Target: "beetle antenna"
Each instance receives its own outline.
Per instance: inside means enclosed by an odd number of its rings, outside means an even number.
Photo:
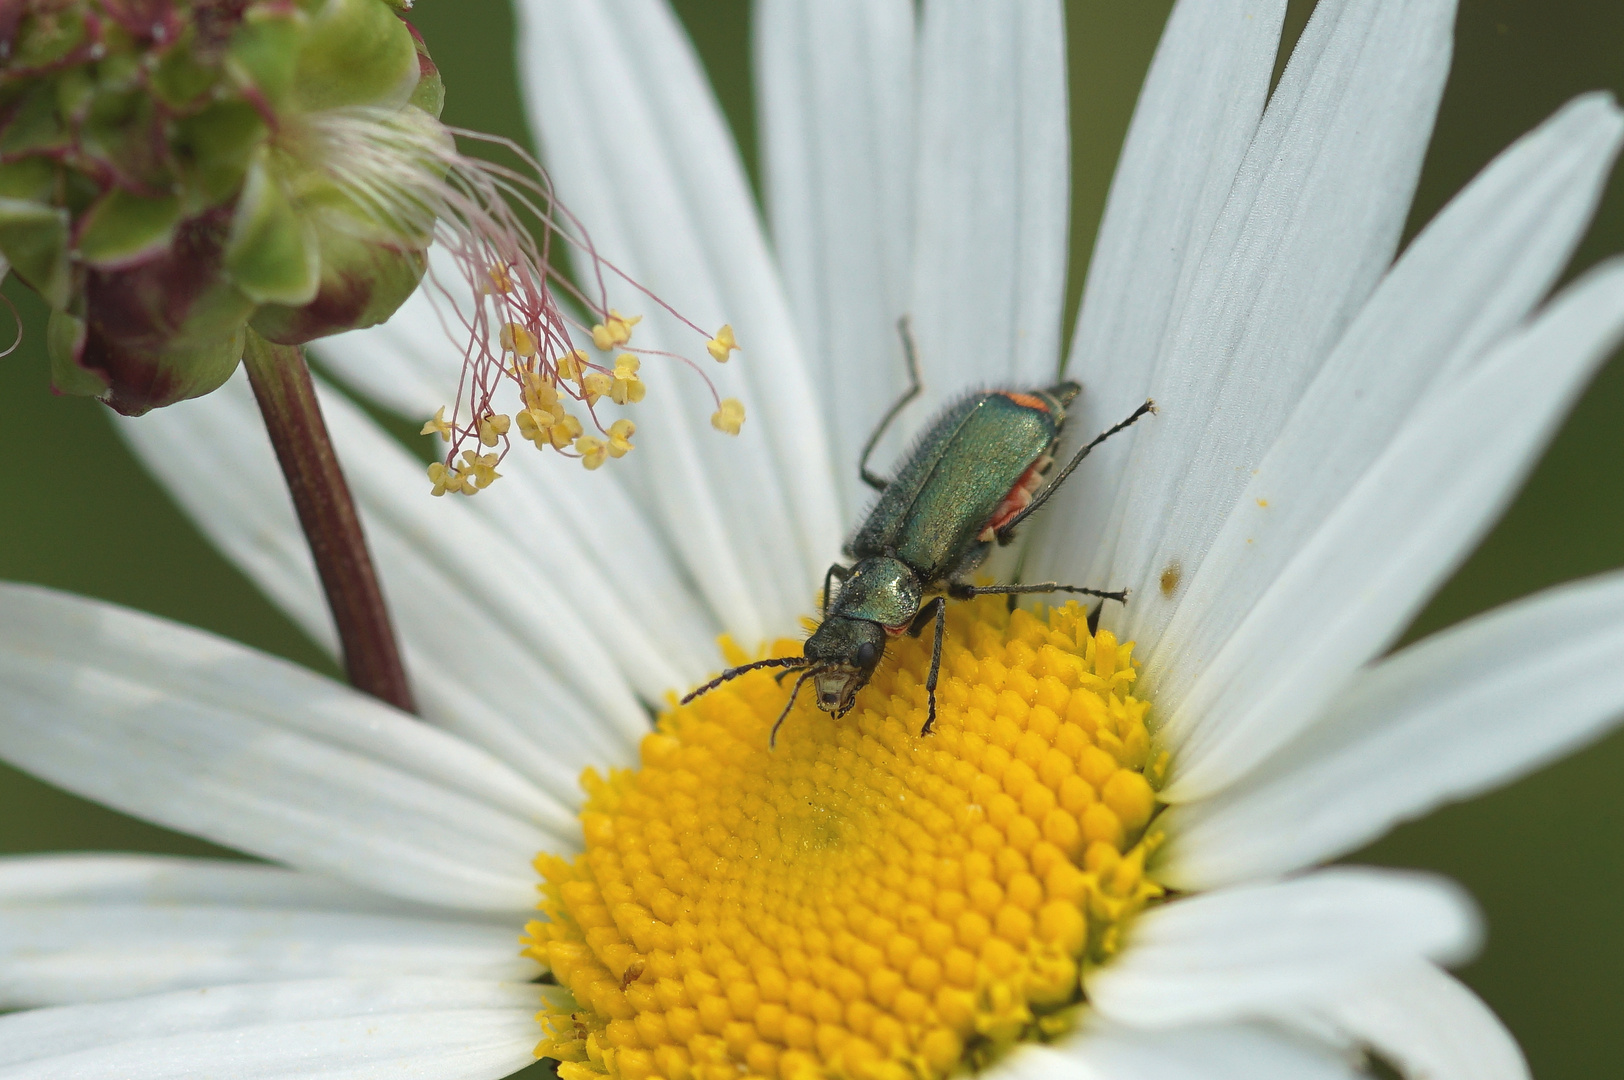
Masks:
[[[809,666],[809,661],[804,657],[781,657],[766,659],[731,668],[705,684],[695,689],[682,698],[680,704],[686,705],[698,697],[720,686],[726,682],[754,670],[771,667],[788,668],[801,668]]]
[[[792,688],[789,699],[772,727],[769,737],[769,750],[775,749],[777,733],[794,704],[803,683],[818,671],[823,670],[820,666],[803,671]]]

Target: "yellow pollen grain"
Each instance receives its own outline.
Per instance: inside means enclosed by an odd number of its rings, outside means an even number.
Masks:
[[[1143,774],[1150,751],[1145,702],[1133,697],[1132,645],[1088,632],[1084,613],[1073,604],[1038,617],[990,598],[950,607],[935,732],[922,738],[929,640],[897,639],[851,713],[837,721],[803,701],[790,715],[772,752],[767,735],[789,691],[766,671],[751,673],[664,715],[641,745],[641,767],[604,777],[587,769],[583,855],[538,857],[545,918],[527,926],[525,948],[574,1000],[543,1013],[539,1056],[557,1059],[562,1080],[858,1077],[873,1080],[943,1077],[985,1064],[1019,1041],[1050,1038],[1069,1029],[1081,1001],[1080,974],[1118,949],[1124,923],[1163,892],[1143,871],[1157,799]],[[774,655],[794,654],[799,643],[782,641]],[[729,646],[729,663],[747,659]]]
[[[523,325],[511,322],[502,325],[499,332],[499,344],[503,350],[525,358],[537,355],[537,347],[534,335]]]
[[[634,445],[630,440],[636,430],[635,425],[632,421],[623,418],[612,423],[608,431],[607,451],[610,456],[616,458],[622,457],[632,449]]]
[[[453,426],[445,417],[446,408],[442,405],[437,411],[433,418],[425,423],[419,433],[423,435],[438,434],[443,441],[450,442]]]
[[[595,404],[600,398],[609,394],[613,385],[613,379],[608,373],[596,370],[586,372],[581,384],[583,393],[583,398],[589,407]]]
[[[713,359],[720,363],[726,363],[733,351],[737,351],[739,347],[732,327],[728,324],[724,324],[715,336],[707,342],[707,349]]]
[[[731,435],[738,435],[745,418],[745,411],[743,403],[734,397],[721,400],[719,409],[711,416],[711,425],[718,430]]]

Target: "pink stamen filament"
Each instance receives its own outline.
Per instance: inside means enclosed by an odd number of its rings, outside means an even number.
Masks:
[[[463,333],[455,334],[439,301],[432,304],[448,337],[466,342],[445,463],[451,467],[470,441],[480,446],[479,421],[495,413],[494,400],[504,378],[522,390],[525,374],[537,375],[566,397],[585,404],[584,378],[574,385],[560,377],[557,360],[575,350],[568,327],[589,328],[564,314],[550,292],[556,286],[603,322],[611,318],[604,271],[627,283],[687,327],[709,340],[709,334],[599,253],[579,219],[557,201],[550,179],[540,164],[510,139],[441,125],[426,114],[359,108],[334,110],[309,116],[295,137],[312,143],[300,159],[320,163],[331,180],[381,226],[410,236],[431,238],[454,260],[475,301],[470,314],[458,302],[458,294],[431,268],[429,278],[438,297],[448,302]],[[591,269],[596,296],[590,296],[551,265],[554,235],[583,255]],[[491,351],[493,313],[498,327],[511,323],[528,330],[536,349],[530,357],[513,352],[511,369],[502,362],[508,350]],[[531,174],[461,154],[455,138],[466,138],[507,149]],[[620,346],[624,351],[677,359],[698,373],[720,405],[715,386],[699,366],[680,353]],[[520,210],[539,223],[540,243],[521,222]],[[584,406],[598,432],[607,433],[592,405]],[[610,368],[585,360],[579,368],[610,374]],[[500,460],[512,445],[506,434],[499,436]]]

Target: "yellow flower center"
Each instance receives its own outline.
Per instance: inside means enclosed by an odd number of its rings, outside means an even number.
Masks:
[[[767,735],[789,691],[767,671],[752,673],[663,716],[642,744],[639,770],[585,775],[584,855],[538,857],[547,919],[527,926],[526,953],[546,965],[574,1002],[545,1012],[538,1056],[558,1059],[563,1080],[844,1076],[905,1080],[979,1067],[1015,1043],[1067,1031],[1081,1002],[1080,973],[1117,950],[1125,922],[1163,891],[1142,872],[1156,830],[1147,830],[1155,805],[1145,702],[1132,697],[1131,648],[1104,631],[1092,636],[1075,603],[1038,617],[989,598],[950,607],[935,731],[923,738],[930,636],[898,639],[844,720],[798,703],[769,752]],[[782,641],[776,655],[797,654],[799,643]]]

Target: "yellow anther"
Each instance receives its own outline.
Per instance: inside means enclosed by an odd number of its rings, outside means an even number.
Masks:
[[[432,495],[437,497],[442,496],[448,491],[460,491],[462,486],[462,476],[454,467],[450,467],[439,461],[434,461],[427,466],[427,473],[432,485]]]
[[[565,1061],[564,1080],[742,1077],[938,1080],[984,1067],[1022,1041],[1049,1040],[1070,1031],[1082,1003],[1079,973],[1119,949],[1127,922],[1163,893],[1145,869],[1149,841],[1126,836],[1155,809],[1151,788],[1066,716],[1099,715],[1098,734],[1126,747],[1144,727],[1144,703],[1122,688],[1129,647],[1101,650],[1074,603],[1040,618],[988,598],[950,608],[935,733],[921,739],[930,642],[899,637],[848,715],[838,721],[805,700],[791,710],[774,751],[766,739],[791,690],[764,669],[663,714],[642,743],[640,769],[583,775],[582,856],[538,858],[546,918],[526,926],[524,945],[574,997],[571,1011],[544,1012],[542,1054]],[[1114,836],[1085,843],[1072,809],[1095,808],[1108,819]],[[799,654],[800,642],[776,642],[773,655]],[[729,663],[749,659],[724,639]],[[577,439],[584,458],[599,440]]]
[[[630,420],[623,418],[614,422],[608,430],[608,452],[611,457],[620,458],[632,449],[633,445],[630,441],[631,437],[635,432],[635,424]]]
[[[745,411],[742,402],[734,398],[722,399],[720,407],[711,417],[711,425],[718,430],[731,435],[738,435],[745,418]]]
[[[609,393],[612,400],[621,405],[640,402],[646,396],[646,386],[639,377],[640,360],[631,353],[622,353],[616,359],[613,384]]]
[[[602,397],[610,393],[613,384],[613,380],[608,373],[596,370],[592,370],[587,372],[582,382],[583,397],[589,407],[593,405]]]
[[[572,445],[575,439],[582,434],[583,428],[579,420],[574,416],[565,412],[558,406],[553,411],[554,423],[547,435],[555,449],[562,450]]]
[[[511,292],[513,288],[513,281],[509,268],[501,264],[495,264],[487,269],[486,274],[488,283],[485,287],[486,291],[497,294],[506,294]]]
[[[584,352],[578,349],[562,355],[557,359],[556,366],[559,378],[579,383],[587,363],[587,358]]]
[[[554,417],[550,411],[534,408],[529,408],[518,412],[516,420],[521,438],[534,443],[539,450],[550,441],[549,430],[553,425]]]
[[[525,372],[523,378],[522,397],[527,408],[549,411],[558,403],[558,391],[553,382],[538,372]]]
[[[602,322],[592,326],[591,334],[595,347],[602,351],[608,351],[630,340],[632,329],[641,320],[641,316],[625,316],[611,308],[608,315]]]
[[[592,436],[582,435],[575,440],[574,447],[581,456],[584,467],[589,470],[594,470],[600,467],[608,457],[608,448],[606,443],[600,439]]]
[[[420,431],[421,435],[439,434],[443,441],[450,441],[452,434],[452,424],[445,419],[445,407],[441,406],[431,420],[426,422]]]
[[[730,357],[730,353],[738,349],[734,333],[730,324],[724,324],[715,336],[707,344],[707,350],[718,363],[726,363]]]
[[[534,337],[527,328],[517,323],[510,322],[503,325],[499,333],[499,341],[503,350],[524,357],[535,356],[538,350]]]
[[[482,490],[501,477],[495,467],[499,463],[500,455],[496,453],[482,454],[469,450],[463,452],[461,459],[461,470],[466,479],[462,489],[465,494],[473,495],[477,490]]]
[[[507,414],[489,414],[479,420],[478,429],[481,443],[488,447],[495,446],[510,429],[511,419]]]
[[[615,345],[621,345],[630,340],[632,329],[641,320],[642,316],[624,316],[615,309],[611,309],[606,324]]]

